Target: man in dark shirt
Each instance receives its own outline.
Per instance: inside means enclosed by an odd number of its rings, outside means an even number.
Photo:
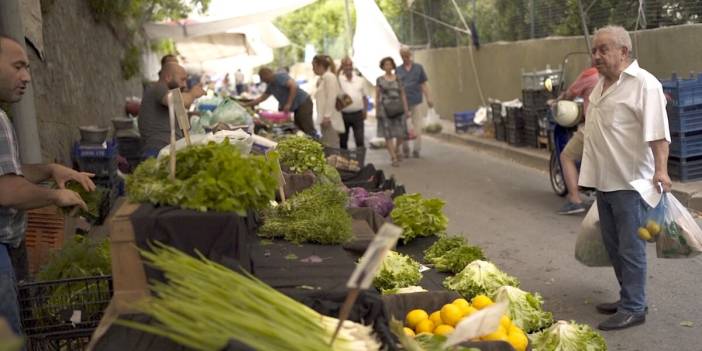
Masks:
[[[412,128],[416,137],[413,144],[413,151],[412,155],[418,159],[421,148],[421,135],[427,113],[427,109],[423,103],[423,96],[426,97],[426,101],[429,108],[433,108],[433,103],[430,97],[429,91],[427,83],[428,79],[422,65],[413,62],[412,53],[408,47],[402,47],[400,53],[403,61],[403,65],[396,67],[396,74],[401,81],[403,85],[407,100],[411,122]],[[409,142],[403,144],[403,150],[405,157],[409,157]]]
[[[170,89],[180,88],[181,91],[185,89],[187,76],[185,69],[177,63],[169,62],[163,66],[158,78],[160,80],[146,88],[143,95],[139,118],[139,129],[142,140],[142,153],[144,157],[155,157],[161,149],[170,143],[170,126],[167,94]],[[188,92],[182,92],[183,104],[187,107],[196,99],[205,94],[201,84],[197,84]],[[180,129],[176,131],[178,137],[182,137]]]
[[[267,84],[266,91],[260,96],[254,100],[245,104],[247,106],[254,106],[264,101],[273,95],[279,103],[279,110],[286,112],[293,112],[295,125],[305,133],[311,136],[317,135],[313,120],[313,104],[309,95],[304,90],[300,89],[297,83],[285,72],[275,73],[269,68],[265,67],[259,70],[259,75],[262,81]]]

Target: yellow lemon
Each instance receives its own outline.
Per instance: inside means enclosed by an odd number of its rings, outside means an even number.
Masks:
[[[523,330],[513,323],[512,323],[510,327],[507,329],[508,333],[508,334],[512,334],[517,333],[525,334]]]
[[[638,229],[638,233],[639,237],[643,240],[650,241],[652,237],[650,232],[645,228],[642,227]]]
[[[655,236],[661,233],[661,228],[659,224],[656,221],[652,220],[648,220],[645,227],[649,232],[652,236]]]
[[[437,335],[445,336],[452,333],[454,330],[454,328],[453,327],[449,325],[448,325],[445,324],[437,326],[434,330],[434,334]]]
[[[403,330],[406,336],[414,337],[416,335],[414,331],[411,328],[405,327],[404,326]]]
[[[478,311],[476,308],[470,305],[466,306],[459,306],[459,307],[464,317],[470,316],[472,314]]]
[[[511,320],[507,315],[503,315],[500,320],[500,325],[504,327],[505,329],[505,330],[509,331],[512,324]]]
[[[440,313],[441,319],[443,323],[451,326],[455,326],[460,320],[464,316],[460,308],[452,304],[446,304],[441,308]]]
[[[505,330],[505,328],[500,325],[501,326],[498,326],[497,330],[492,333],[486,335],[480,338],[483,340],[486,341],[507,341],[507,333]]]
[[[458,298],[453,301],[452,304],[458,306],[459,308],[464,307],[470,306],[470,304],[467,300],[462,298]]]
[[[433,322],[435,326],[439,326],[439,325],[443,324],[443,322],[440,315],[440,311],[434,311],[429,317],[429,319]]]
[[[418,323],[415,329],[415,330],[417,334],[422,333],[432,333],[435,327],[433,322],[429,319],[425,319]]]
[[[516,333],[511,333],[507,336],[507,340],[506,341],[517,351],[525,351],[527,347],[528,343],[528,339],[526,335],[523,333],[520,332]]]
[[[490,298],[484,295],[476,295],[472,300],[472,306],[477,309],[479,310],[484,308],[494,303]]]
[[[411,328],[415,328],[421,321],[426,320],[429,318],[429,317],[426,311],[420,309],[416,309],[409,312],[406,317],[406,324]]]

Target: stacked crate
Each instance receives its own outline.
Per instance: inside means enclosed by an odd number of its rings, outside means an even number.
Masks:
[[[525,140],[524,129],[525,123],[523,111],[523,107],[519,107],[507,106],[506,109],[506,118],[505,122],[506,136],[506,140],[509,145],[516,146],[520,147],[525,145]]]
[[[668,99],[667,110],[672,141],[670,145],[668,168],[670,176],[683,182],[702,179],[702,74],[688,79],[680,79],[674,73],[671,80],[662,82],[663,89]]]
[[[498,102],[492,102],[491,105],[491,110],[492,122],[494,126],[495,135],[495,139],[499,141],[506,141],[505,116],[502,115],[502,104]]]
[[[554,98],[558,95],[557,85],[561,78],[562,73],[562,69],[552,70],[548,65],[545,70],[526,73],[522,72],[522,95],[525,123],[524,137],[526,146],[539,147],[548,143],[548,138],[551,125],[549,118],[549,109],[547,101]],[[552,82],[553,88],[551,92],[547,91],[545,87],[545,83],[549,78]]]

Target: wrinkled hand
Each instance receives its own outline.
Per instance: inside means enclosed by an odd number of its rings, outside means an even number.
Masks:
[[[427,104],[429,108],[433,108],[434,106],[434,105],[433,101],[429,100],[427,100]]]
[[[73,191],[65,189],[56,189],[54,196],[54,202],[56,206],[61,207],[70,207],[77,206],[81,208],[86,211],[88,211],[88,208],[86,204],[82,199],[79,194]]]
[[[559,101],[556,99],[548,99],[547,101],[547,105],[550,106],[556,105],[555,104]]]
[[[91,179],[94,175],[94,174],[83,172],[79,172],[61,165],[56,164],[52,164],[52,177],[57,184],[59,189],[65,189],[65,185],[67,182],[72,180],[77,182],[87,191],[93,191],[97,188]]]
[[[672,182],[667,172],[661,172],[657,171],[654,175],[653,180],[654,185],[656,189],[656,190],[660,192],[660,188],[658,187],[658,183],[661,183],[664,192],[670,192],[672,187]]]
[[[284,106],[282,111],[288,113],[292,112],[291,111],[291,104],[288,104],[284,105]]]
[[[321,125],[324,126],[330,126],[332,124],[331,119],[330,117],[323,117],[322,122],[321,120]]]

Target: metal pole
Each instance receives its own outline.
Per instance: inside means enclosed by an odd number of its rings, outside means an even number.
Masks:
[[[589,32],[587,26],[584,9],[583,8],[582,2],[583,1],[579,0],[577,2],[581,19],[581,22],[584,36],[588,53],[591,53],[591,45],[589,36]]]
[[[353,42],[353,35],[351,31],[352,26],[351,25],[351,20],[349,4],[349,0],[345,0],[346,27],[346,32],[347,34],[345,42],[346,42],[345,47],[346,54],[350,56],[353,54],[352,44]]]
[[[23,163],[27,164],[34,163],[42,163],[42,159],[40,142],[37,124],[34,101],[33,85],[29,84],[23,98],[17,103],[11,105],[10,113],[13,117],[13,122],[19,143],[20,155]],[[0,3],[0,33],[19,42],[26,52],[25,38],[23,26],[21,20],[21,13],[19,0],[2,0]]]
[[[530,37],[531,39],[535,38],[535,5],[534,0],[530,0],[530,33]]]
[[[472,3],[473,12],[472,16],[472,20],[474,25],[477,26],[476,19],[476,12],[477,14],[476,5],[476,0],[473,0]]]

